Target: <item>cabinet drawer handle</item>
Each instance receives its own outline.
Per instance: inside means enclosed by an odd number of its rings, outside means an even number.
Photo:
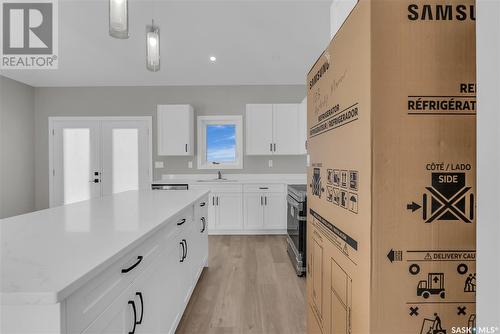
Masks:
[[[200,207],[203,207],[207,204],[205,202],[201,202],[200,205]]]
[[[199,232],[202,233],[205,231],[206,227],[206,221],[205,217],[201,217],[202,226],[203,226],[201,231]]]
[[[184,241],[185,246],[185,250],[184,259],[188,258],[187,257],[188,251],[187,253],[188,248],[188,245],[186,239],[182,239],[183,243]]]
[[[186,221],[186,219],[182,219],[177,222],[177,226],[183,225]]]
[[[259,187],[259,189],[264,190],[270,189],[267,187]]]
[[[260,197],[261,207],[263,204],[263,197],[262,196]]]
[[[185,152],[188,152],[188,144],[185,144]]]
[[[137,322],[136,320],[136,324],[141,324],[142,322],[143,317],[144,313],[144,304],[143,297],[141,292],[136,292],[136,296],[139,296],[139,298],[141,302],[141,313],[140,318]]]
[[[267,196],[264,196],[264,205],[267,206]]]
[[[274,143],[274,152],[276,152],[276,143]]]
[[[270,143],[270,150],[272,153],[272,143]]]
[[[180,244],[182,247],[182,255],[180,261],[181,263],[184,262],[184,258],[185,250],[184,242],[182,241],[184,241],[183,239],[180,243]]]
[[[138,266],[143,259],[143,256],[137,256],[137,262],[132,265],[131,267],[124,269],[121,270],[121,273],[127,273],[134,269],[134,268]]]
[[[133,334],[135,333],[137,321],[136,322],[137,317],[135,303],[134,301],[128,301],[128,304],[132,305],[133,312],[134,316],[134,319],[132,331],[129,331],[129,334]]]

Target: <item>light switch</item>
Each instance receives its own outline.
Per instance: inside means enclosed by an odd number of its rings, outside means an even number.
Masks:
[[[193,162],[192,161],[188,161],[188,168],[191,168],[189,169],[193,168]]]
[[[162,161],[155,161],[155,168],[164,168],[164,162]]]

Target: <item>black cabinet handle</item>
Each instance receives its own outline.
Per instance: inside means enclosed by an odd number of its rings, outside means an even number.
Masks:
[[[185,250],[184,242],[182,241],[181,240],[180,244],[182,247],[182,255],[180,261],[180,262],[184,262],[184,258]]]
[[[215,206],[215,197],[212,197],[212,205]]]
[[[270,143],[270,150],[272,153],[272,143]]]
[[[219,205],[219,198],[217,195],[217,200],[216,201],[218,207]]]
[[[201,217],[202,226],[203,226],[201,231],[199,232],[202,233],[205,231],[206,227],[206,221],[205,217]]]
[[[259,189],[264,190],[270,189],[267,187],[259,187]]]
[[[274,143],[274,152],[276,152],[276,143]]]
[[[124,269],[121,270],[121,273],[127,273],[134,269],[137,265],[138,266],[143,259],[143,256],[137,256],[137,262],[132,265],[131,267]]]
[[[136,296],[139,296],[141,303],[141,313],[140,318],[137,322],[136,320],[136,324],[141,324],[142,322],[143,317],[144,313],[144,304],[143,297],[141,292],[136,292]]]
[[[185,144],[185,152],[188,152],[188,144]]]
[[[182,219],[177,222],[177,226],[183,225],[186,221],[186,219]]]
[[[203,207],[207,204],[205,202],[201,202],[200,205],[200,207]]]
[[[188,251],[187,253],[188,248],[188,245],[186,239],[182,239],[183,243],[184,241],[185,246],[185,250],[184,259],[188,258],[187,257]]]
[[[267,196],[264,197],[265,201],[265,205],[267,206]]]
[[[134,319],[132,331],[129,331],[129,334],[133,334],[135,333],[137,321],[136,322],[137,317],[135,303],[134,301],[128,301],[128,304],[132,305],[133,312],[134,316]]]
[[[263,197],[262,196],[260,197],[261,207],[263,204]]]

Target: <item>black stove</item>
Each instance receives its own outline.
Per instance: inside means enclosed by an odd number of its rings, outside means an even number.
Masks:
[[[287,251],[297,273],[297,275],[301,276],[305,274],[306,262],[306,229],[307,203],[306,199],[307,195],[307,189],[306,185],[288,185],[287,206]]]

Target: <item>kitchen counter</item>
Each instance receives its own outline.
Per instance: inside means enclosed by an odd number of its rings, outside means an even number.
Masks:
[[[187,207],[207,194],[207,191],[195,190],[170,192],[164,191],[140,190],[142,191],[130,191],[105,197],[39,211],[6,219],[0,220],[1,244],[1,301],[2,305],[15,304],[44,304],[59,303],[115,261],[160,229],[168,220]]]
[[[207,184],[253,184],[257,183],[290,184],[305,184],[307,179],[306,174],[226,174],[222,173],[223,178],[227,178],[227,180],[219,181],[221,180],[216,180],[216,171],[212,174],[172,174],[162,175],[161,180],[155,180],[152,184],[196,184],[200,185]]]

